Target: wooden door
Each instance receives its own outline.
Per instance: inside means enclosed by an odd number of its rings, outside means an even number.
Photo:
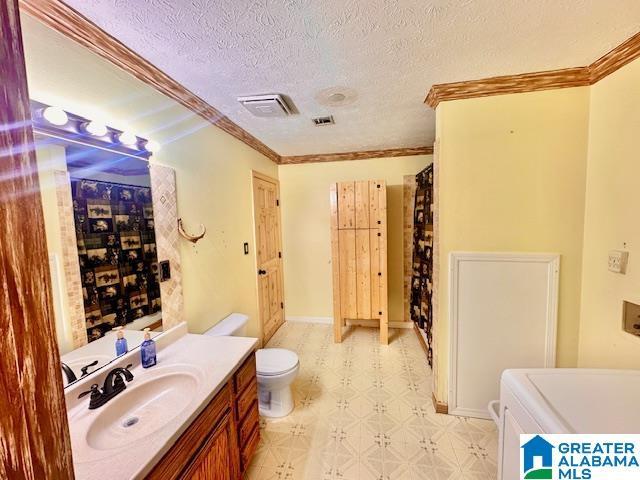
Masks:
[[[16,480],[29,479],[73,479],[71,449],[53,311],[51,281],[36,160],[34,152],[26,74],[17,0],[0,1],[0,232],[0,277],[3,283],[0,296],[0,431],[2,442],[2,458],[0,462],[0,478]]]
[[[208,439],[200,452],[193,460],[182,478],[192,480],[236,480],[237,472],[239,472],[239,457],[237,457],[237,450],[232,448],[234,441],[231,414],[227,412],[227,415],[222,419],[220,424]],[[233,455],[234,451],[236,456]]]
[[[279,181],[253,171],[254,214],[256,246],[256,259],[257,267],[260,322],[262,329],[262,338],[264,345],[284,322],[284,306],[281,240],[281,226],[279,202]]]

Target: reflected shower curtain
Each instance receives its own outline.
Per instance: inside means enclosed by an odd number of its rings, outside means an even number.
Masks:
[[[414,222],[412,274],[411,289],[411,318],[421,330],[425,332],[427,347],[428,364],[432,367],[432,329],[433,325],[432,304],[433,256],[433,165],[430,165],[416,175],[416,189],[414,211]]]

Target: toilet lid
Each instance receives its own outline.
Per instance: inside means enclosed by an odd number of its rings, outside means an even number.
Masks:
[[[296,367],[299,361],[297,354],[294,352],[289,350],[278,348],[271,348],[267,349],[259,349],[256,353],[256,366],[257,372],[261,375],[278,375],[289,371]]]

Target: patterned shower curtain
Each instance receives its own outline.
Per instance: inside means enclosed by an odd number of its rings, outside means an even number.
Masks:
[[[97,340],[116,326],[124,326],[138,318],[161,311],[161,303],[151,189],[147,187],[120,184],[111,182],[71,178],[77,242],[83,292],[86,324],[89,341]]]
[[[414,212],[413,265],[411,288],[411,319],[426,333],[428,362],[432,367],[432,329],[433,325],[432,306],[433,250],[433,165],[430,165],[416,175],[416,188]]]

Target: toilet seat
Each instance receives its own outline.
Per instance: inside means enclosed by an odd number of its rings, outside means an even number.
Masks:
[[[296,353],[287,349],[275,348],[269,348],[267,349],[259,349],[256,353],[256,368],[258,376],[276,376],[286,374],[297,368],[299,364],[299,360]]]

